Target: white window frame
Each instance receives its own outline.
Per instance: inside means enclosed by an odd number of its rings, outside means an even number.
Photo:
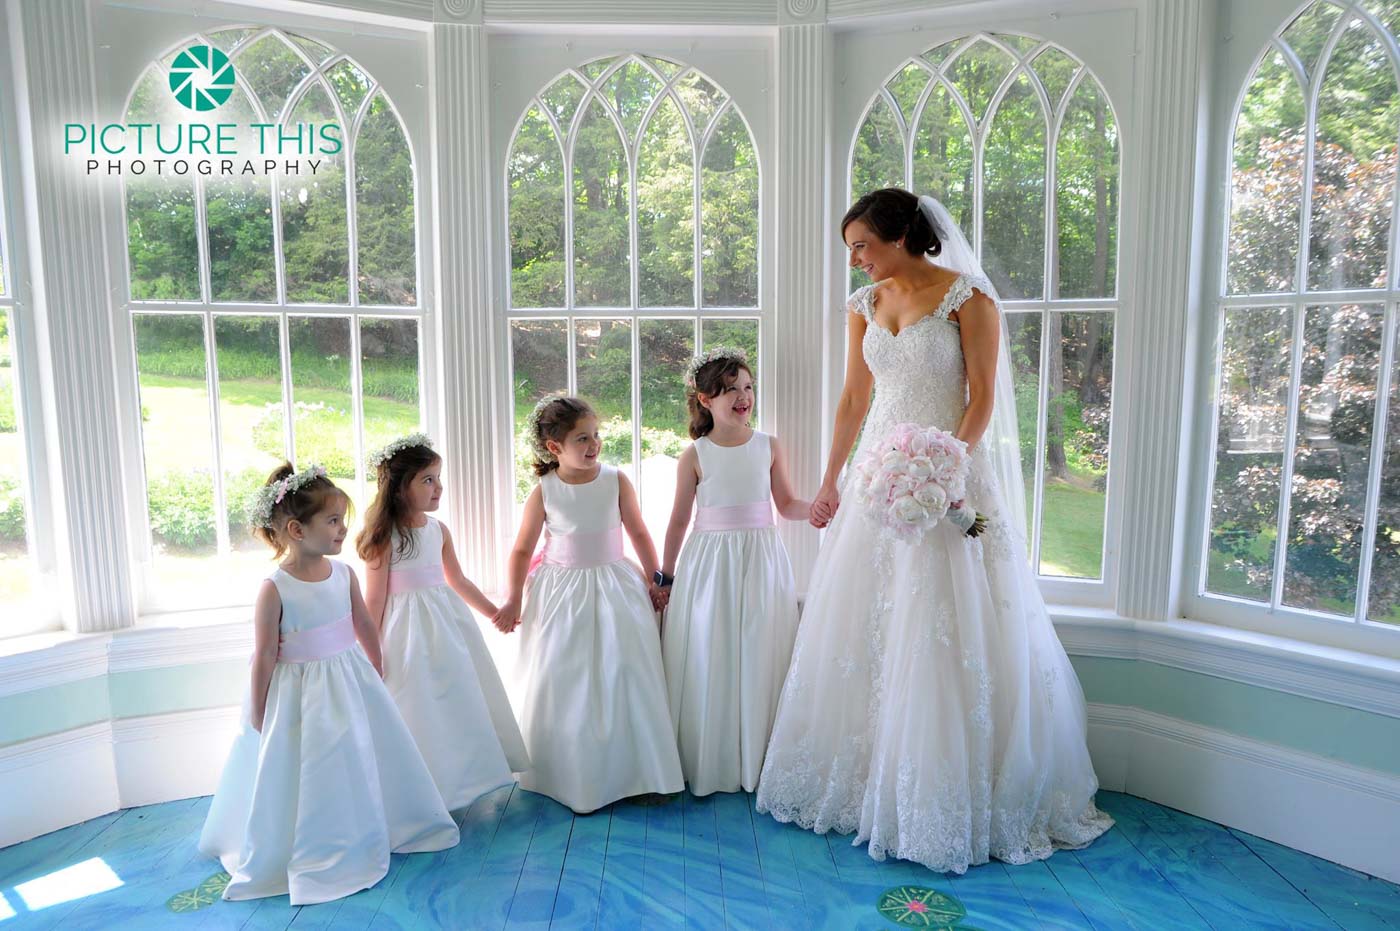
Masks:
[[[1220,196],[1208,199],[1210,227],[1204,293],[1209,294],[1198,347],[1202,412],[1195,425],[1191,461],[1193,484],[1183,580],[1183,611],[1193,618],[1343,649],[1353,649],[1400,658],[1400,626],[1366,620],[1379,482],[1384,461],[1384,430],[1400,300],[1400,178],[1392,196],[1391,241],[1386,289],[1377,290],[1308,291],[1309,230],[1317,98],[1327,68],[1319,68],[1304,91],[1310,122],[1306,128],[1299,246],[1293,292],[1230,295],[1227,290],[1234,135],[1238,117],[1258,64],[1276,49],[1273,42],[1296,17],[1311,5],[1297,0],[1232,0],[1229,12],[1231,40],[1220,48],[1211,121],[1210,190]],[[1220,374],[1220,349],[1226,310],[1253,307],[1284,308],[1293,315],[1292,383],[1296,383],[1302,346],[1302,308],[1343,303],[1383,305],[1382,350],[1379,388],[1374,412],[1371,454],[1356,607],[1350,619],[1282,605],[1281,597],[1287,534],[1281,534],[1275,549],[1271,601],[1268,605],[1234,596],[1207,592],[1207,582]],[[1280,488],[1285,490],[1291,482],[1297,397],[1290,391]],[[1278,521],[1287,527],[1290,496],[1282,493]],[[1388,48],[1393,66],[1400,72],[1400,51],[1393,38]],[[1330,57],[1338,39],[1335,31],[1319,54]],[[1342,22],[1363,9],[1360,3],[1347,3]]]

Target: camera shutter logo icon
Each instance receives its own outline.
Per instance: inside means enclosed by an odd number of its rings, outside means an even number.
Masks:
[[[188,109],[199,111],[214,110],[227,101],[235,85],[235,71],[228,57],[222,50],[208,45],[199,44],[190,46],[178,54],[171,65],[169,77],[170,88],[177,101]]]

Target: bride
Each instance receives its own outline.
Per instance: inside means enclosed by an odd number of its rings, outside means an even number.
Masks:
[[[1093,803],[1098,785],[1087,750],[1084,695],[1050,620],[1026,556],[1024,502],[1006,331],[997,296],[956,225],[939,202],[891,187],[864,195],[841,222],[851,261],[876,283],[858,290],[847,304],[848,362],[826,474],[812,509],[812,523],[830,528],[817,560],[757,794],[757,809],[816,831],[852,833],[877,861],[889,855],[958,874],[993,857],[1015,865],[1048,857],[1057,848],[1086,846],[1113,824]],[[939,522],[919,543],[903,543],[871,521],[854,499],[842,506],[836,480],[865,419],[859,451],[880,442],[895,424],[912,423],[950,431],[969,446],[968,504],[988,520],[977,537],[948,521]]]

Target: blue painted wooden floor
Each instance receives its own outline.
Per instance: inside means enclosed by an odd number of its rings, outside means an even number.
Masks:
[[[580,818],[546,798],[516,789],[501,789],[460,813],[463,843],[439,854],[394,855],[389,875],[374,888],[335,903],[291,909],[286,897],[248,902],[222,902],[218,864],[199,856],[195,845],[209,800],[204,798],[120,811],[0,851],[0,931],[37,928],[307,929],[311,928],[598,929],[891,929],[900,926],[993,929],[1400,929],[1400,888],[1237,831],[1122,794],[1100,792],[1099,803],[1119,824],[1087,850],[1058,852],[1048,861],[1013,868],[994,862],[958,876],[935,874],[908,862],[876,862],[837,835],[820,837],[755,813],[749,795],[680,796],[661,804],[622,803]]]

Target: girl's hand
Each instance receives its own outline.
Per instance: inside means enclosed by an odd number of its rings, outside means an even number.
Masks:
[[[812,500],[810,523],[819,529],[824,528],[834,517],[840,505],[840,493],[834,486],[823,485],[816,498]]]
[[[521,607],[514,599],[510,599],[496,611],[492,618],[493,625],[503,633],[509,634],[517,628],[520,622]]]
[[[265,714],[265,709],[250,709],[250,722],[254,730],[260,734],[263,726]]]
[[[654,610],[659,611],[664,611],[668,603],[670,590],[669,587],[665,588],[659,587],[653,582],[648,585],[649,594]]]

